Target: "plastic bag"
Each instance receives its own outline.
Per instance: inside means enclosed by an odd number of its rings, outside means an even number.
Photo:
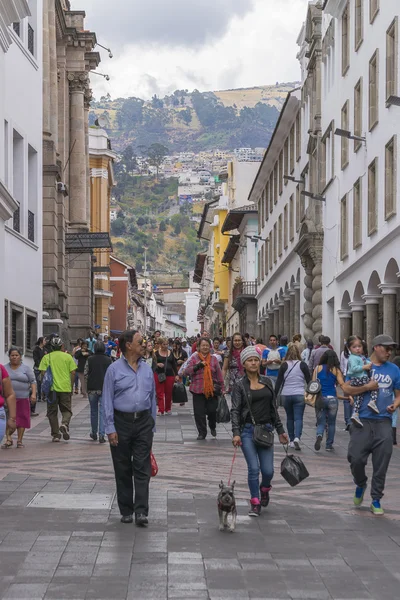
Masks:
[[[281,474],[284,479],[293,487],[297,485],[302,481],[308,477],[309,477],[309,473],[302,460],[298,456],[292,455],[287,454],[283,460],[281,464]]]
[[[151,477],[155,477],[157,475],[158,471],[158,466],[154,455],[151,451],[150,460],[151,458]]]
[[[175,383],[173,387],[172,396],[172,402],[176,404],[180,404],[187,403],[188,401],[187,393],[185,385],[182,383]]]
[[[218,402],[216,414],[216,419],[217,423],[229,423],[230,421],[230,412],[227,401],[224,395],[221,395],[218,400]]]

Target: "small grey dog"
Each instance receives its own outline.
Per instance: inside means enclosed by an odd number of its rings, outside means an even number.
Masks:
[[[235,531],[237,514],[234,492],[235,481],[229,486],[224,485],[223,481],[220,482],[220,491],[218,495],[219,530],[222,531],[228,527],[231,532]],[[230,526],[228,523],[228,517],[229,513],[232,517]]]

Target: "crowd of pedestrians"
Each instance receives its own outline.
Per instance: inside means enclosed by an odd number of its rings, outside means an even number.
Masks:
[[[171,415],[175,388],[187,385],[193,397],[193,411],[199,441],[205,440],[209,431],[214,439],[217,435],[217,409],[219,397],[230,393],[233,444],[241,448],[247,464],[251,516],[256,516],[269,504],[273,475],[273,442],[267,447],[258,445],[255,432],[259,426],[272,437],[275,430],[281,443],[301,452],[306,389],[314,382],[319,390],[315,403],[316,424],[314,450],[319,453],[325,436],[325,450],[333,453],[339,404],[342,400],[345,430],[350,432],[348,459],[355,484],[354,505],[362,504],[367,484],[365,469],[369,455],[372,455],[371,511],[378,515],[384,513],[380,503],[383,494],[386,474],[396,437],[397,410],[400,405],[400,356],[391,356],[397,345],[388,335],[381,335],[373,340],[371,355],[360,337],[350,336],[339,358],[328,336],[321,335],[316,346],[311,339],[303,342],[299,333],[290,340],[285,336],[270,335],[266,346],[260,338],[237,332],[231,338],[211,337],[206,332],[191,339],[165,339],[158,330],[149,340],[135,330],[124,332],[118,340],[105,336],[101,341],[91,332],[87,339],[79,339],[71,352],[67,352],[61,339],[56,335],[39,339],[34,349],[34,370],[25,364],[20,350],[15,346],[8,350],[9,363],[0,367],[0,437],[6,439],[0,448],[9,450],[14,444],[13,433],[17,431],[16,448],[24,448],[23,435],[30,426],[36,403],[45,400],[53,442],[69,441],[73,393],[80,389],[83,397],[88,397],[90,408],[90,441],[110,442],[117,487],[118,501],[123,523],[133,522],[133,514],[138,525],[147,525],[151,450],[156,418]],[[286,432],[279,414],[280,404],[286,415]],[[137,493],[133,502],[133,482]]]

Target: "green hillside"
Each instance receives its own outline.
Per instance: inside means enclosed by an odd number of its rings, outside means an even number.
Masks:
[[[149,102],[136,97],[112,99],[109,95],[93,102],[90,113],[91,125],[99,116],[104,117],[107,124],[106,128],[110,135],[114,148],[119,152],[131,143],[139,155],[141,148],[148,147],[154,143],[162,143],[171,151],[207,151],[217,148],[224,150],[231,150],[237,147],[267,147],[279,115],[279,111],[289,91],[293,90],[298,84],[294,82],[254,88],[202,93],[198,91],[177,90],[172,94],[161,99],[155,96]]]

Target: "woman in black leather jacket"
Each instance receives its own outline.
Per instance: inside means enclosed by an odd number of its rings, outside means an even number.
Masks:
[[[283,444],[288,444],[288,437],[281,422],[276,405],[274,389],[270,379],[259,374],[261,358],[255,347],[249,346],[241,352],[241,361],[246,373],[234,386],[232,393],[232,399],[231,418],[234,446],[241,446],[248,468],[248,482],[251,498],[249,516],[259,516],[262,508],[268,506],[272,480],[274,472],[273,463],[274,450],[272,446],[268,448],[257,446],[253,440],[254,425],[264,425],[267,430],[276,430],[279,436],[279,441]],[[262,477],[260,486],[260,470]]]

